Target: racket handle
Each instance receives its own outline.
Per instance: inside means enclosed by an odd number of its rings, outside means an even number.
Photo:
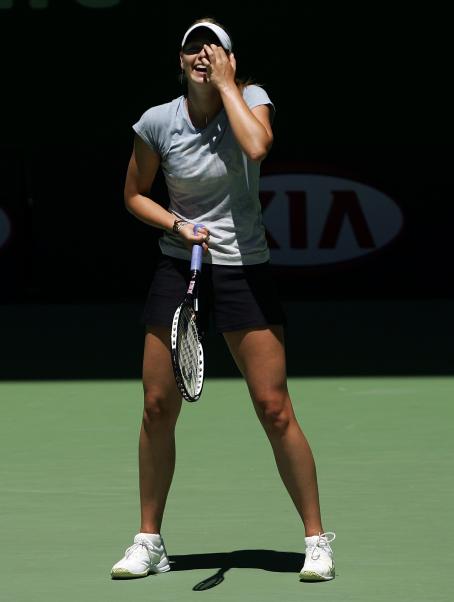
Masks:
[[[202,256],[203,250],[201,244],[194,244],[192,249],[191,262],[191,271],[196,270],[200,272],[202,263]],[[193,229],[195,236],[200,228],[205,226],[204,224],[199,223],[195,224]]]

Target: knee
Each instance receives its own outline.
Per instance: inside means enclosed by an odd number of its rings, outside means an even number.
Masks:
[[[143,425],[146,431],[149,432],[158,429],[174,429],[178,416],[178,410],[169,401],[164,395],[162,395],[155,391],[146,391],[144,395]]]
[[[266,432],[270,435],[281,436],[285,434],[294,416],[292,411],[290,399],[286,391],[266,391],[254,397],[254,402],[257,413],[262,424]]]

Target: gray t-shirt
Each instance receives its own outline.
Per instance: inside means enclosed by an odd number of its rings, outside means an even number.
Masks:
[[[134,131],[161,157],[161,165],[167,185],[170,201],[169,209],[177,215],[195,223],[203,223],[211,232],[209,251],[203,258],[204,262],[216,264],[242,265],[262,263],[269,259],[269,251],[265,235],[259,198],[260,163],[249,161],[234,136],[223,108],[205,128],[196,128],[191,124],[183,95],[168,103],[153,107],[146,111],[133,126]],[[189,259],[190,255],[180,237],[165,232],[159,242],[162,252],[167,255],[178,258]],[[250,108],[264,104],[270,105],[274,114],[274,106],[263,88],[256,85],[248,85],[243,90],[243,98]]]

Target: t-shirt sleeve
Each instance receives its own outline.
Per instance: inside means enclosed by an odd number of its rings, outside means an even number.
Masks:
[[[243,97],[246,103],[250,109],[260,105],[267,105],[270,107],[271,117],[271,121],[273,120],[276,110],[274,103],[271,100],[264,88],[260,86],[256,85],[249,85],[244,88],[243,93]]]
[[[136,134],[155,152],[160,154],[159,141],[159,123],[156,117],[154,109],[152,108],[144,112],[140,118],[132,127]]]

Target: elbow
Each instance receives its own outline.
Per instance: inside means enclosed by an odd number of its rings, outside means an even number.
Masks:
[[[258,163],[264,160],[268,152],[264,151],[258,150],[253,152],[248,153],[248,157],[252,162],[256,162]]]
[[[124,198],[124,205],[128,212],[133,213],[134,213],[133,208],[134,202],[133,204],[134,196],[135,195],[127,194],[125,191]]]
[[[253,162],[260,162],[264,160],[268,154],[271,148],[272,144],[272,139],[270,138],[267,142],[256,146],[248,151],[247,154],[248,158]]]
[[[134,206],[136,203],[137,198],[140,193],[138,187],[132,185],[128,182],[126,182],[123,191],[123,199],[125,208],[131,213],[133,213]]]

